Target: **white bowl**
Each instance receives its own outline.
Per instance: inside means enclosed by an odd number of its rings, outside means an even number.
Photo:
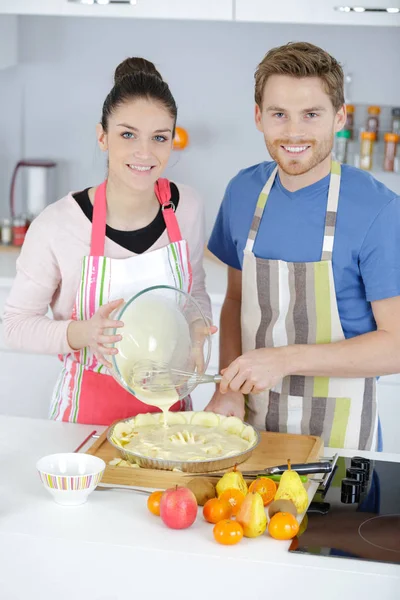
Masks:
[[[44,486],[53,497],[56,503],[67,506],[73,506],[80,505],[86,502],[89,495],[96,488],[102,477],[106,466],[104,461],[99,458],[88,454],[70,453],[60,453],[43,457],[37,462],[36,467],[39,473],[40,478]]]

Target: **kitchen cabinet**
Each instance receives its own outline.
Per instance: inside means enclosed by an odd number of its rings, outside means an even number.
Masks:
[[[354,2],[346,2],[339,0],[285,0],[277,2],[267,2],[263,0],[235,0],[235,21],[294,23],[336,25],[400,26],[400,0],[365,0]],[[355,7],[359,10],[349,12],[336,10],[337,7],[348,8]],[[399,9],[399,12],[385,12],[387,7],[394,9]],[[378,9],[383,12],[371,12],[367,9]],[[360,7],[367,10],[361,12]]]
[[[84,3],[67,0],[0,0],[0,12],[19,14],[103,17],[147,18],[168,19],[228,20],[232,20],[233,8],[232,0],[200,0],[196,1],[180,0],[136,0],[136,4],[113,2],[105,3],[105,0],[100,4],[91,4],[87,1]]]
[[[0,15],[0,69],[4,69],[17,64],[17,53],[18,49],[17,42],[17,17],[13,15]]]

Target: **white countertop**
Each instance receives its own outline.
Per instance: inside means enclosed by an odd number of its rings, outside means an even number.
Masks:
[[[62,507],[57,505],[43,487],[36,472],[35,463],[39,457],[55,452],[71,451],[95,428],[99,433],[105,428],[61,423],[43,420],[0,416],[0,462],[1,466],[0,491],[0,600],[55,600],[125,600],[129,598],[161,598],[203,600],[207,597],[237,599],[292,598],[309,600],[319,594],[323,600],[337,600],[344,597],[366,600],[394,600],[399,597],[400,566],[356,560],[290,554],[287,550],[289,543],[276,541],[264,535],[256,539],[243,539],[236,547],[219,546],[212,538],[212,525],[205,523],[200,512],[197,520],[191,528],[181,531],[170,530],[147,511],[145,496],[129,491],[92,492],[87,504],[77,507]],[[383,460],[400,461],[399,455],[358,453]],[[333,448],[326,455],[336,453]]]

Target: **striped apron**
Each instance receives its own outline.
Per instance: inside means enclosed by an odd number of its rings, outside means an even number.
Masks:
[[[182,238],[172,203],[169,182],[165,179],[159,179],[155,186],[156,195],[163,209],[163,214],[170,243],[162,248],[125,259],[112,259],[104,256],[106,225],[106,181],[96,189],[94,204],[90,255],[83,258],[80,284],[77,293],[72,315],[73,320],[89,320],[100,306],[118,298],[128,299],[144,289],[156,285],[169,285],[190,293],[192,276],[187,243]],[[140,401],[119,385],[109,373],[106,367],[100,364],[88,347],[59,357],[63,362],[63,367],[53,393],[50,410],[50,418],[56,420],[91,424],[108,425],[114,421],[143,413],[160,411],[156,407],[150,406]],[[191,410],[190,397],[176,403],[171,410]]]
[[[341,174],[340,163],[332,162],[323,244],[320,261],[291,263],[282,261],[259,258],[254,255],[253,248],[263,214],[277,171],[276,167],[259,196],[244,254],[242,278],[242,308],[241,319],[243,352],[266,347],[278,347],[295,344],[323,344],[345,340],[340,320],[336,298],[332,266],[332,259]],[[325,446],[343,448],[368,450],[376,448],[378,423],[375,378],[333,378],[292,375],[286,377],[276,386],[257,395],[249,394],[246,398],[246,419],[257,428],[270,431],[317,435],[324,439]]]

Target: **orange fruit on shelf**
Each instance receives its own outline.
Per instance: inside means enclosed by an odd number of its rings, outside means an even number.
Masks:
[[[235,488],[231,488],[223,491],[219,497],[220,500],[225,501],[229,503],[231,507],[231,515],[236,516],[245,498],[245,494],[240,490]]]
[[[270,536],[276,539],[281,540],[288,540],[294,538],[297,534],[299,530],[299,525],[295,516],[290,513],[284,512],[277,512],[270,520],[268,526],[268,532]]]
[[[215,524],[222,520],[227,519],[231,516],[232,511],[232,507],[226,500],[222,500],[218,498],[212,498],[206,502],[203,508],[203,514],[204,518],[207,522]]]
[[[237,522],[229,519],[225,519],[215,524],[213,531],[214,539],[219,543],[223,545],[233,545],[238,543],[243,537],[243,529],[241,525]]]
[[[175,135],[173,141],[173,149],[177,150],[181,150],[185,148],[188,144],[189,138],[187,131],[184,128],[177,126],[175,130]]]
[[[276,483],[272,480],[268,478],[264,477],[260,477],[252,482],[249,488],[249,492],[258,492],[261,496],[265,507],[274,499],[277,488]]]
[[[148,510],[153,514],[157,516],[160,516],[160,504],[161,498],[164,492],[162,491],[155,491],[148,496],[147,504]]]

